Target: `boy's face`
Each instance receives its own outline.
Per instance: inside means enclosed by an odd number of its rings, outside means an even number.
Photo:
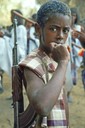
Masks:
[[[49,19],[48,20],[45,25],[44,28],[41,28],[40,35],[41,39],[41,43],[40,47],[45,49],[49,51],[51,50],[51,44],[50,46],[51,42],[54,42],[58,44],[65,44],[66,40],[67,39],[70,28],[71,22],[71,18],[68,16],[62,15],[58,14],[60,15],[54,16]]]

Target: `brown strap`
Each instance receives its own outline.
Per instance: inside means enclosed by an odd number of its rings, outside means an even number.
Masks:
[[[37,114],[34,110],[32,106],[33,105],[29,105],[25,111],[23,113],[19,114],[19,121],[20,125],[19,123],[20,127],[21,128],[27,128],[31,126],[35,119],[37,115]]]

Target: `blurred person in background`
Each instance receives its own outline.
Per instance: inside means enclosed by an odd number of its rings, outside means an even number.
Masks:
[[[39,40],[35,30],[35,25],[31,23],[27,22],[26,21],[25,25],[27,28],[28,41],[27,42],[27,54],[28,54],[35,49],[39,47]],[[34,14],[31,16],[31,20],[35,21],[36,23],[36,14]]]
[[[71,35],[72,33],[72,42],[73,42],[77,45],[82,48],[82,41],[83,43],[82,38],[82,33],[84,33],[84,28],[80,25],[79,24],[79,15],[77,9],[78,8],[71,8],[72,22],[72,26],[71,27],[72,31]],[[76,85],[77,83],[77,73],[78,75],[77,71],[78,69],[81,65],[83,58],[78,55],[78,53],[80,49],[74,45],[72,43],[72,71],[73,81],[73,85]]]
[[[10,46],[11,44],[12,50],[14,48],[15,38],[16,38],[17,47],[17,62],[18,62],[25,58],[26,57],[27,47],[27,33],[25,25],[24,27],[23,19],[16,14],[15,15],[14,11],[22,15],[22,12],[21,11],[16,9],[12,9],[11,12],[11,18],[12,24],[14,24],[16,24],[16,33],[16,37],[15,36],[14,33],[15,35],[14,30],[14,25],[13,26],[13,27],[11,31]]]
[[[10,75],[8,76],[11,77],[11,73],[12,61],[11,57],[10,57],[12,53],[12,50],[10,46],[10,38],[5,34],[6,28],[3,27],[0,31],[0,49],[1,47],[0,54],[0,93],[2,89],[3,91],[3,74],[4,72],[8,74],[6,75]]]
[[[70,96],[72,88],[74,87],[72,86],[77,84],[77,80],[78,76],[77,72],[82,63],[83,58],[82,57],[78,55],[78,53],[80,50],[80,48],[79,48],[74,45],[73,44],[73,43],[77,45],[82,48],[85,43],[85,34],[84,27],[79,24],[79,15],[77,9],[78,8],[71,8],[72,21],[71,24],[71,30],[69,34],[68,41],[67,41],[71,49],[70,55],[71,57],[68,70],[67,71],[67,76],[66,74],[67,78],[66,81],[67,93],[68,101],[71,102],[72,102],[72,97]]]

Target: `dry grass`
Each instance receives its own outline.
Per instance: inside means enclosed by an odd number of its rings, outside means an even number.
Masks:
[[[73,87],[71,95],[73,99],[73,103],[71,103],[69,104],[70,116],[70,122],[71,128],[85,128],[85,92],[82,84],[81,77],[81,70],[83,69],[79,69],[78,74],[78,81],[77,85]]]

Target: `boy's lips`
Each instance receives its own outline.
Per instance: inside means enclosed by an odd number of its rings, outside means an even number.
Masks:
[[[54,43],[59,44],[64,44],[64,41],[57,41]]]
[[[63,45],[67,45],[63,42],[51,42],[51,46],[56,46]]]

